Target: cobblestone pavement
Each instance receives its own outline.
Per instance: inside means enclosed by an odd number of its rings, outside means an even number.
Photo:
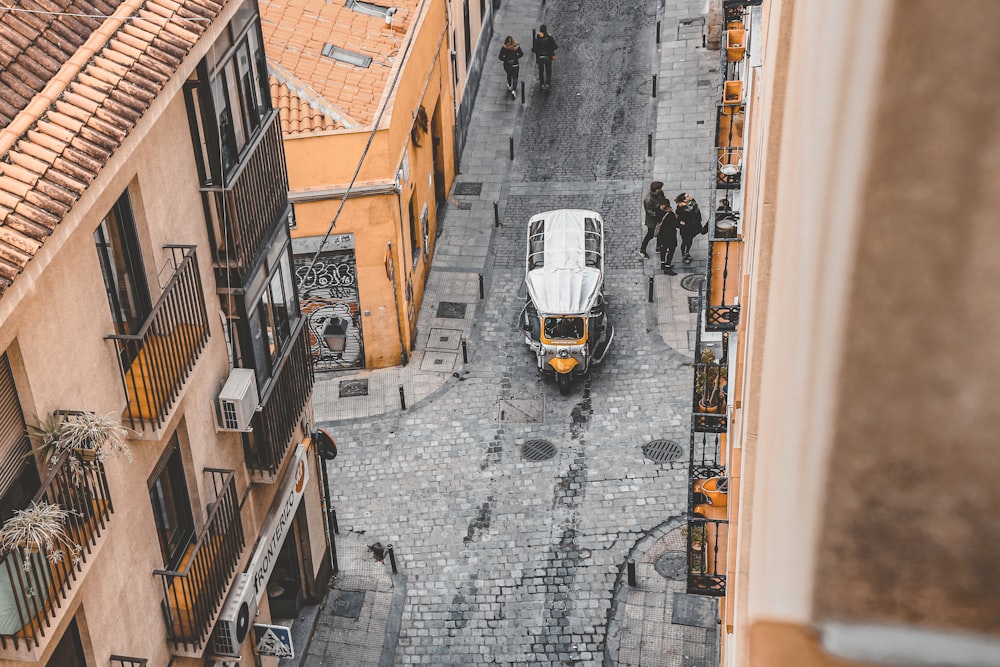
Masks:
[[[683,581],[658,573],[657,563],[675,562],[683,548],[680,528],[687,501],[687,458],[660,464],[643,457],[642,446],[652,439],[689,443],[694,316],[682,278],[704,272],[705,237],[695,243],[696,262],[668,278],[638,256],[642,194],[653,177],[665,181],[665,192],[690,191],[708,212],[719,53],[701,49],[701,32],[682,32],[680,20],[703,12],[702,0],[669,0],[653,3],[618,0],[503,0],[461,164],[460,183],[481,183],[480,194],[452,197],[420,317],[421,342],[406,369],[319,376],[314,398],[317,421],[337,437],[340,455],[328,467],[342,535],[393,544],[406,589],[393,661],[400,665],[552,664],[697,666],[714,664],[714,602],[683,596]],[[606,360],[567,397],[539,376],[516,322],[523,301],[524,222],[537,211],[563,207],[598,209],[606,219],[606,293],[617,336]],[[545,21],[560,44],[550,92],[540,91],[531,59],[521,61],[527,100],[509,98],[495,54],[504,35],[513,33],[528,52],[533,28]],[[369,384],[369,397],[340,397],[340,382],[361,378]],[[637,563],[638,587],[622,584],[627,561]],[[352,664],[325,643],[329,664]],[[406,386],[407,410],[400,410],[397,388]],[[655,45],[656,21],[662,21],[663,45]],[[651,97],[653,74],[659,75],[657,97]],[[500,227],[493,225],[494,201],[500,212]],[[654,138],[654,157],[647,156],[648,139]]]

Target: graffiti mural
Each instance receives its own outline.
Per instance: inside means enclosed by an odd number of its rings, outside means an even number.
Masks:
[[[365,362],[355,255],[352,250],[323,251],[311,268],[312,255],[295,255],[295,270],[303,312],[307,317],[310,347],[315,370],[339,370],[364,368]]]

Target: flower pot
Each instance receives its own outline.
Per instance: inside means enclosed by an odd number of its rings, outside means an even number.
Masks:
[[[36,555],[40,552],[40,548],[37,542],[29,540],[24,540],[18,543],[26,556]]]
[[[720,412],[721,405],[717,403],[713,405],[706,405],[703,400],[699,400],[698,407],[700,413],[705,413],[714,414]]]
[[[733,80],[724,82],[724,93],[723,100],[724,104],[738,103],[742,101],[742,90],[743,84],[742,80]]]
[[[727,61],[732,62],[741,60],[745,57],[746,45],[746,29],[732,29],[726,31],[726,47]]]
[[[83,463],[94,463],[97,459],[97,450],[92,448],[77,448],[73,450],[75,454]]]

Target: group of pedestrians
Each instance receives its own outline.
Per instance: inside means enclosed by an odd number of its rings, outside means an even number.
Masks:
[[[702,223],[702,215],[696,201],[688,193],[681,193],[675,197],[676,210],[667,196],[663,193],[663,181],[653,181],[643,199],[644,218],[646,233],[641,242],[639,252],[643,259],[650,259],[647,248],[650,241],[656,237],[656,249],[659,254],[662,270],[669,275],[675,275],[672,263],[677,247],[679,234],[681,242],[680,246],[683,263],[690,263],[692,259],[690,252],[695,238],[706,230]]]
[[[552,61],[556,59],[555,52],[558,47],[556,41],[549,32],[546,25],[542,24],[533,38],[532,52],[535,56],[536,63],[538,67],[540,87],[544,90],[548,90],[551,82]],[[516,98],[516,90],[519,78],[519,60],[525,54],[513,36],[507,35],[500,49],[499,58],[502,62],[506,74],[508,90],[512,98]]]

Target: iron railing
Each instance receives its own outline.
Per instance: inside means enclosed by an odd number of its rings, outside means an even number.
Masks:
[[[130,657],[115,655],[114,654],[110,656],[110,662],[112,663],[112,667],[147,667],[148,659]]]
[[[117,344],[122,379],[127,401],[124,418],[134,430],[143,430],[148,426],[158,428],[175,402],[186,379],[205,345],[210,334],[197,260],[194,246],[168,245],[174,270],[154,308],[136,334],[117,334],[106,336]]]
[[[16,620],[12,614],[0,630],[0,648],[38,647],[41,639],[51,627],[58,610],[70,600],[69,592],[75,584],[85,562],[92,556],[95,544],[108,525],[113,508],[104,468],[100,461],[82,462],[70,452],[64,452],[57,460],[34,497],[32,502],[55,504],[70,513],[63,526],[64,540],[50,549],[19,546],[4,554],[0,563],[0,595],[16,612]]]
[[[699,311],[699,332],[696,343],[696,360],[694,364],[693,398],[692,402],[693,422],[692,432],[702,432],[721,433],[727,431],[728,374],[728,358],[729,336],[728,332],[722,332],[721,353],[706,355],[706,351],[716,349],[703,343],[700,334],[701,313]]]
[[[731,252],[735,244],[742,243],[742,239],[709,239],[709,267],[706,290],[708,296],[706,308],[705,328],[709,331],[734,331],[739,324],[740,306],[736,299],[738,295],[735,288],[729,284],[730,268],[734,271],[738,270],[737,266],[730,267],[730,262],[737,262],[740,256],[738,252]],[[716,250],[721,243],[723,249],[717,259]]]
[[[728,520],[690,518],[687,524],[687,542],[688,564],[687,593],[714,596],[724,596],[726,591],[727,565]]]
[[[264,128],[257,136],[256,143],[235,171],[227,176],[223,187],[203,187],[210,210],[213,260],[220,269],[234,271],[233,284],[241,283],[277,225],[284,222],[288,208],[288,182],[278,112],[274,110],[264,122]]]
[[[294,431],[309,400],[314,380],[308,342],[308,331],[305,326],[306,318],[300,316],[288,353],[283,359],[261,401],[263,409],[254,415],[252,423],[253,432],[247,439],[245,458],[248,468],[267,477],[276,475],[289,448]]]
[[[174,647],[182,650],[197,651],[205,644],[229,586],[245,543],[244,533],[233,471],[207,468],[212,477],[216,500],[209,506],[207,520],[188,546],[177,569],[153,571],[161,578],[164,598],[163,610],[167,627],[167,639]]]

